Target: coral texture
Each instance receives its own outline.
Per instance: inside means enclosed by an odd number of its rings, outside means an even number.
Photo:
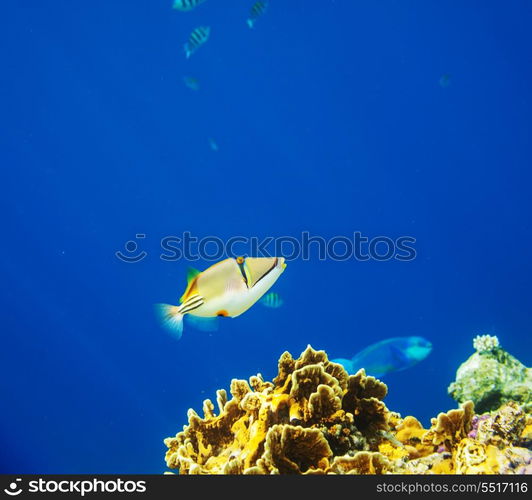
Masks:
[[[278,361],[278,374],[272,382],[264,381],[261,375],[252,376],[249,381],[232,379],[230,387],[231,397],[229,401],[225,390],[217,391],[217,415],[211,400],[204,400],[202,418],[192,408],[188,413],[188,424],[174,437],[165,439],[167,465],[181,474],[311,474],[460,473],[464,474],[529,472],[531,460],[532,419],[522,406],[510,402],[492,414],[476,415],[471,401],[434,418],[429,429],[425,429],[417,419],[390,411],[383,402],[388,390],[385,384],[361,371],[349,376],[342,366],[329,361],[324,351],[316,351],[309,346],[297,360],[285,351]]]
[[[515,401],[528,407],[532,404],[532,371],[500,347],[497,337],[486,335],[475,337],[473,342],[476,352],[458,368],[455,381],[448,388],[448,392],[457,402],[473,401],[478,412],[483,412],[497,409],[506,402]]]
[[[478,353],[487,352],[492,351],[499,347],[499,341],[496,336],[484,335],[477,335],[473,340],[473,346]]]

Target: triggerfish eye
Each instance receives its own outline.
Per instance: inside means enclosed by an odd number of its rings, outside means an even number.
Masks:
[[[236,258],[236,260],[239,265],[244,263],[244,257],[240,256]]]

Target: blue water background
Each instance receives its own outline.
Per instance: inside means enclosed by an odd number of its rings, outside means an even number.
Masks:
[[[209,0],[190,14],[171,11],[171,2],[130,0],[78,2],[6,1],[0,31],[3,76],[0,80],[2,238],[1,242],[0,473],[158,473],[165,470],[163,439],[182,429],[189,406],[200,412],[203,398],[215,399],[215,390],[259,372],[270,380],[283,350],[298,356],[308,344],[335,357],[350,357],[369,344],[392,336],[421,335],[435,344],[431,356],[412,369],[387,376],[389,409],[417,416],[426,426],[437,413],[457,406],[445,392],[459,364],[473,352],[472,338],[479,333],[496,334],[507,351],[531,365],[531,170],[532,6],[529,1],[430,1],[274,0],[252,31],[245,24],[250,2]],[[328,238],[360,231],[366,236],[416,237],[417,258],[411,262],[293,260],[274,288],[286,301],[279,310],[255,306],[239,318],[223,320],[217,333],[207,335],[188,326],[178,343],[157,326],[151,304],[176,301],[184,289],[187,261],[166,262],[158,258],[160,237],[185,232],[200,236],[295,236],[305,231]],[[191,30],[201,24],[212,26],[210,41],[186,61],[182,48]],[[148,256],[136,265],[123,263],[113,255],[139,232],[147,236],[138,243]],[[184,75],[196,76],[202,88],[196,93],[182,83]],[[209,147],[210,136],[220,146],[216,152]],[[441,75],[449,75],[448,85],[440,85]],[[192,263],[203,270],[208,262]]]

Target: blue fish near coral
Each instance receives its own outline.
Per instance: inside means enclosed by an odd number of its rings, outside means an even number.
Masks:
[[[402,371],[415,365],[427,357],[433,348],[431,342],[421,337],[412,336],[410,337],[400,337],[390,338],[371,345],[367,347],[358,353],[351,359],[340,358],[334,359],[332,361],[343,365],[348,372],[353,374],[363,367],[367,374],[377,377],[381,377],[392,372]]]

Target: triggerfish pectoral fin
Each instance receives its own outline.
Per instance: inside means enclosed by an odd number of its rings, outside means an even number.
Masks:
[[[162,326],[166,328],[178,341],[181,338],[183,330],[183,314],[181,314],[179,306],[160,303],[155,305],[155,312],[161,322]]]

